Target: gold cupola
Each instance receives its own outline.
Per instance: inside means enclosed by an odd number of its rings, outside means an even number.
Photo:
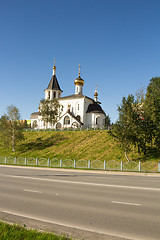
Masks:
[[[76,80],[75,78],[74,84],[75,82],[75,85],[79,85],[83,86],[84,85],[84,81],[80,76],[80,63],[79,66],[79,76]]]
[[[97,84],[96,87],[94,95],[94,101],[97,102],[98,97],[97,88]]]
[[[75,86],[75,94],[84,94],[82,92],[83,84],[84,86],[84,81],[80,76],[80,63],[79,65],[79,77],[77,79],[76,78],[74,82]]]
[[[54,63],[53,70],[53,75],[55,75],[56,71],[55,61],[55,57],[54,59]]]

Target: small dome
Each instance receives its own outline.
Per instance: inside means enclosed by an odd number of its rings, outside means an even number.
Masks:
[[[94,96],[97,97],[98,95],[97,91],[95,91]]]
[[[87,113],[92,113],[90,112],[99,113],[104,113],[105,114],[100,105],[96,102],[92,103],[94,104],[89,104],[88,108],[86,112]]]

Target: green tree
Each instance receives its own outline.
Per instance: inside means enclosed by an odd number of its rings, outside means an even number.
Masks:
[[[105,119],[105,125],[107,128],[111,125],[111,121],[109,115],[107,115]]]
[[[63,109],[63,106],[61,106],[57,99],[49,100],[42,99],[40,102],[39,108],[40,116],[42,116],[42,120],[46,122],[46,123],[50,123],[53,127],[54,125],[57,121],[61,114]]]
[[[131,151],[131,146],[136,144],[135,124],[135,123],[138,117],[137,115],[139,114],[137,112],[134,108],[135,101],[133,95],[128,95],[128,97],[127,98],[123,97],[122,102],[118,108],[119,113],[119,117],[117,122],[115,124],[113,130],[113,134],[116,138],[124,151],[126,159],[129,161],[128,153]]]
[[[155,137],[155,143],[158,148],[160,148],[160,77],[156,77],[151,79],[149,84],[147,88],[147,90],[145,102],[145,112],[150,116],[150,120],[152,123],[152,132]]]
[[[7,114],[3,115],[0,119],[0,133],[1,139],[5,146],[9,146],[8,145],[12,147],[12,151],[15,152],[16,143],[24,138],[22,126],[20,123],[20,114],[18,108],[17,108],[13,105],[7,107]]]
[[[24,120],[21,124],[23,129],[25,129],[29,128],[29,124],[28,126],[27,120]]]
[[[136,141],[136,145],[138,148],[138,152],[141,154],[142,151],[144,155],[147,153],[147,147],[150,143],[152,146],[152,140],[154,136],[153,131],[153,123],[150,116],[150,112],[148,110],[145,105],[145,96],[144,89],[141,89],[137,91],[134,106],[134,108],[137,112],[137,118],[135,122],[135,129]]]

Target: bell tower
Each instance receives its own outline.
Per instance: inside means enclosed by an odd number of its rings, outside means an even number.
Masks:
[[[54,58],[53,74],[48,86],[47,89],[43,90],[45,91],[45,99],[52,100],[55,98],[59,98],[61,97],[61,93],[63,92],[61,89],[56,76],[56,71],[55,60]]]

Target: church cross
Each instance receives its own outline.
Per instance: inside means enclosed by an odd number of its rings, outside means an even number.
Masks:
[[[80,76],[80,69],[81,67],[79,63],[79,78]]]

